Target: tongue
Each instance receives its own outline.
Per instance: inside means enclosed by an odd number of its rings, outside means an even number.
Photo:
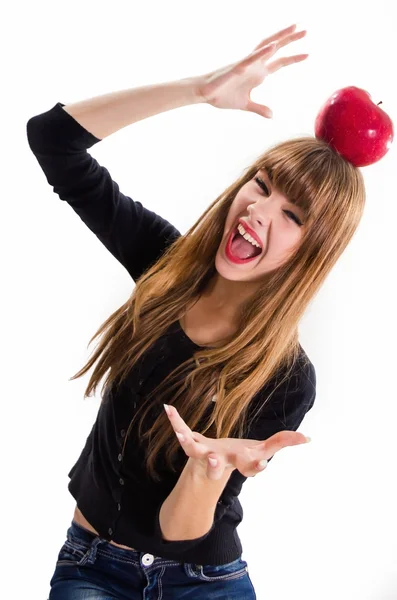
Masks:
[[[233,254],[237,256],[240,259],[246,259],[260,254],[261,250],[257,247],[252,244],[244,238],[238,233],[236,237],[232,242],[231,247]]]

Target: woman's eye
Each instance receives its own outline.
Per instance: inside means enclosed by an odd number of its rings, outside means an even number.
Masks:
[[[260,188],[265,192],[267,196],[269,196],[269,192],[267,187],[263,180],[256,176],[255,181]],[[298,225],[301,226],[303,225],[300,220],[293,212],[288,210],[284,210],[284,211],[289,217],[292,220]]]
[[[286,210],[284,210],[285,213],[292,216],[292,220],[293,220],[300,226],[302,226],[303,225],[299,219],[293,212]]]
[[[262,190],[268,195],[269,195],[269,191],[263,180],[256,176],[255,181]]]

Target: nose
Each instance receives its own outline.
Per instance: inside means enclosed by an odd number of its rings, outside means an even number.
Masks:
[[[253,223],[257,223],[261,228],[265,229],[265,228],[270,226],[271,220],[269,216],[264,216],[266,215],[261,214],[259,208],[254,205],[255,204],[250,204],[247,208],[251,222]]]

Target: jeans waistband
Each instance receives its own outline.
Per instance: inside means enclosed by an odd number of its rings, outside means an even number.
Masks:
[[[69,530],[72,536],[90,545],[94,539],[98,537],[104,542],[110,543],[99,535],[96,534],[85,528],[74,520],[72,520]],[[127,548],[121,548],[112,544],[111,545],[112,549],[120,550],[120,551],[132,553],[132,552],[139,553],[139,551],[133,548],[125,549]]]

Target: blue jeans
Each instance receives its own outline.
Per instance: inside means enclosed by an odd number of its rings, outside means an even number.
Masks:
[[[120,548],[114,545],[79,525],[73,520],[67,532],[67,538],[60,551],[50,583],[51,588],[48,600],[172,600],[180,598],[184,600],[257,600],[254,588],[248,573],[247,562],[240,558],[230,563],[218,566],[179,562],[158,557],[148,553]]]

